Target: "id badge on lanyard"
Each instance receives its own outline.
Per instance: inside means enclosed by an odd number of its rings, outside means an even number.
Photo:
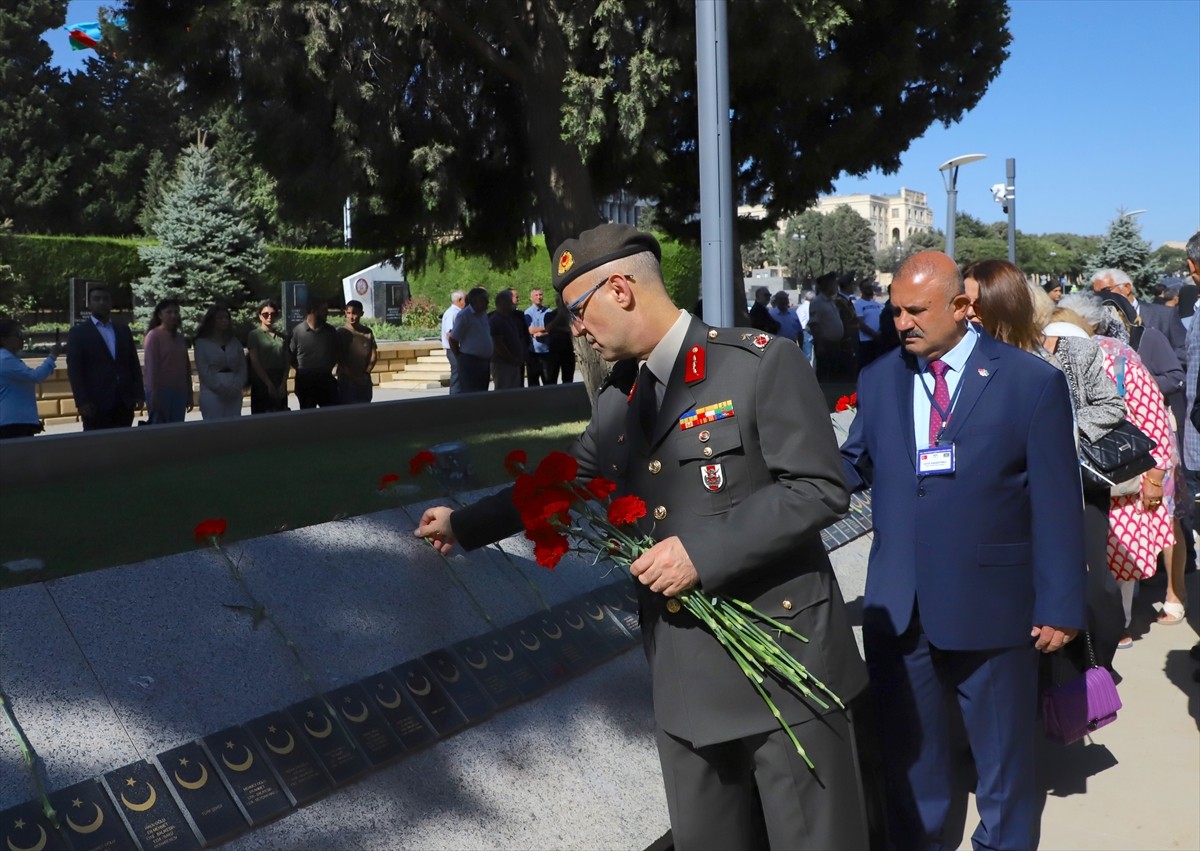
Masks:
[[[953,443],[941,446],[941,438],[949,426],[951,415],[963,385],[963,381],[959,381],[951,398],[947,409],[943,410],[937,403],[923,378],[919,378],[922,387],[930,401],[931,409],[936,409],[942,418],[942,425],[935,440],[935,445],[917,451],[917,472],[920,476],[953,474],[955,470],[955,448]]]

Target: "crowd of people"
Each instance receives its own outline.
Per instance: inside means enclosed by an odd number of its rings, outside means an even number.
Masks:
[[[308,303],[305,320],[286,332],[277,326],[282,312],[272,298],[259,303],[256,313],[257,324],[243,340],[236,334],[232,312],[224,303],[209,306],[191,342],[181,330],[181,303],[172,297],[159,302],[152,311],[140,361],[130,327],[111,319],[113,299],[108,287],[99,283],[87,289],[89,320],[74,325],[67,335],[66,356],[69,385],[84,431],[130,427],[139,409],[144,407],[147,425],[181,422],[197,403],[205,421],[242,416],[245,389],[250,388],[251,415],[289,410],[288,376],[295,369],[295,395],[301,409],[372,401],[372,373],[379,355],[372,329],[362,323],[363,305],[355,299],[346,303],[344,324],[335,327],[328,322],[329,302],[315,298]],[[39,367],[29,367],[18,357],[26,338],[20,323],[12,319],[0,321],[0,438],[35,436],[43,430],[36,403],[36,386],[52,376],[63,348],[57,344]]]
[[[493,310],[489,312],[490,295],[484,287],[476,287],[467,292],[456,290],[451,295],[451,303],[441,318],[441,342],[451,366],[449,393],[454,394],[488,391],[490,385],[497,390],[574,382],[576,360],[566,311],[545,306],[543,289],[535,288],[530,291],[531,306],[521,311],[517,289],[501,289],[495,296]]]
[[[752,327],[796,342],[822,382],[853,382],[860,370],[882,355],[900,346],[890,302],[881,301],[882,290],[874,279],[860,279],[855,274],[830,272],[816,279],[813,286],[802,288],[799,293],[799,304],[791,306],[789,293],[783,289],[772,294],[766,286],[755,287],[749,313]]]

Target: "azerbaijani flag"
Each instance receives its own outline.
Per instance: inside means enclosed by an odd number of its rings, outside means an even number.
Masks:
[[[67,27],[71,49],[75,51],[90,49],[99,50],[101,36],[100,22],[82,22]],[[113,26],[124,27],[125,20],[119,17],[112,20]]]

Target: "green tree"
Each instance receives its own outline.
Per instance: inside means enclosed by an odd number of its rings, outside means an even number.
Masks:
[[[47,30],[65,24],[67,0],[23,0],[19,3],[6,3],[0,10],[0,219],[12,218],[16,232],[48,232],[70,221],[70,188],[67,184],[71,162],[59,99],[63,85],[61,73],[50,65],[51,49],[39,36]]]
[[[1153,252],[1152,256],[1162,267],[1164,274],[1172,276],[1185,276],[1189,273],[1186,261],[1186,250],[1166,245],[1162,245]]]
[[[139,254],[151,272],[133,284],[138,320],[147,321],[157,300],[170,297],[181,301],[185,332],[193,334],[205,310],[216,301],[237,309],[267,265],[266,245],[253,226],[253,214],[228,179],[215,164],[212,152],[201,135],[196,144],[186,149],[177,163],[174,179],[165,194],[153,228],[160,244],[139,247]]]
[[[827,215],[825,225],[831,236],[832,252],[831,264],[826,271],[836,271],[840,273],[853,273],[860,277],[870,277],[874,273],[873,252],[874,234],[869,222],[847,205],[841,205]]]
[[[1084,273],[1087,277],[1102,269],[1112,268],[1124,271],[1133,280],[1135,291],[1144,299],[1153,295],[1153,286],[1160,281],[1163,274],[1163,267],[1158,258],[1152,256],[1149,242],[1140,237],[1141,229],[1134,219],[1122,210],[1116,219],[1111,221],[1106,235],[1102,238],[1096,251],[1085,260]]]

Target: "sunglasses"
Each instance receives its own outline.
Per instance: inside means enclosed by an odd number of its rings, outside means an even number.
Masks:
[[[272,318],[277,317],[278,313],[271,311],[264,311],[259,314],[260,317],[265,318]]]
[[[586,303],[594,293],[598,291],[603,285],[609,281],[612,276],[611,274],[603,279],[569,304],[564,306],[570,318],[571,323],[577,325],[583,323],[583,314]],[[636,283],[635,279],[631,276],[627,275],[619,275],[632,283]]]

